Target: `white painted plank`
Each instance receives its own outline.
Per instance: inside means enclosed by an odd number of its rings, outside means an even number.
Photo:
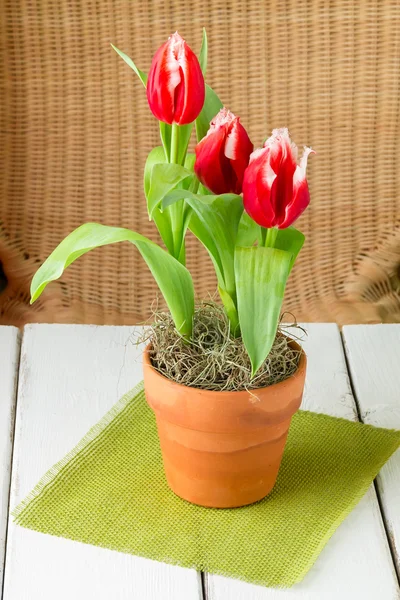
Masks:
[[[19,331],[16,327],[0,326],[0,333],[0,447],[0,598],[1,600],[3,578],[8,511],[11,465],[12,447],[14,428],[14,419],[20,345],[19,344]]]
[[[49,467],[62,458],[123,394],[142,379],[141,351],[132,344],[131,337],[134,327],[105,327],[78,325],[30,325],[25,327],[21,356],[11,493],[11,508],[15,507],[27,494]],[[198,600],[201,596],[200,576],[193,570],[185,569],[34,532],[17,526],[10,520],[7,548],[5,579],[5,600],[84,600],[94,598],[98,600]]]
[[[366,423],[385,428],[400,429],[400,385],[399,381],[400,359],[400,324],[380,324],[378,325],[361,325],[344,327],[343,334],[353,384],[361,418]],[[400,451],[397,451],[382,469],[377,478],[377,484],[385,521],[389,535],[393,554],[398,574],[400,579]]]
[[[374,600],[381,598],[387,600],[397,600],[400,593],[374,489],[372,485],[366,495],[334,534],[303,581],[289,589],[280,590],[255,586],[237,580],[206,574],[206,588],[208,600],[337,600],[357,599]],[[309,335],[302,343],[308,356],[308,365],[303,408],[309,410],[355,420],[356,412],[348,377],[340,335],[335,324],[306,324]]]

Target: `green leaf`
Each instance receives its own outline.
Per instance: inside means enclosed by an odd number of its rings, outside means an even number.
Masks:
[[[239,320],[236,303],[236,294],[234,298],[222,287],[218,286],[218,291],[224,306],[225,312],[229,320],[230,326],[230,331],[233,337],[240,337],[240,327]]]
[[[166,212],[162,213],[158,207],[152,212],[152,217],[163,241],[170,254],[174,255],[174,242],[172,234],[171,222],[169,213]],[[166,159],[163,147],[159,146],[152,149],[147,158],[144,170],[144,192],[147,201],[150,188],[151,174],[154,165],[160,163],[165,163]]]
[[[234,255],[238,226],[243,210],[243,204],[241,196],[233,194],[225,194],[218,196],[211,196],[197,195],[190,191],[173,190],[163,198],[163,207],[170,207],[183,197],[192,210],[189,227],[192,232],[206,248],[213,263],[217,276],[220,294],[232,327],[233,333],[237,332],[237,315],[234,319],[235,311],[231,307],[236,305],[236,296],[234,266]]]
[[[111,45],[112,47],[126,63],[136,74],[140,79],[146,89],[147,84],[147,80],[148,78],[147,74],[140,70],[135,64],[131,58],[112,44]]]
[[[186,156],[184,165],[186,169],[187,169],[192,172],[194,172],[194,166],[196,158],[196,155],[193,153],[188,153]]]
[[[171,146],[171,129],[172,131],[171,125],[161,121],[159,123],[160,131],[160,135],[164,151],[165,159],[163,162],[169,162],[170,158]]]
[[[170,254],[175,257],[174,239],[172,233],[171,217],[169,211],[161,212],[160,208],[156,208],[153,213],[153,220],[166,247],[169,253]]]
[[[186,233],[190,216],[190,208],[184,204],[182,190],[172,190],[177,193],[174,203],[180,201],[180,205],[171,210],[165,210],[166,207],[157,206],[151,213],[151,217],[154,221],[164,243],[170,254],[176,258],[183,264],[185,252],[184,247],[184,240]],[[146,161],[144,173],[144,190],[147,201],[148,201],[153,167],[157,164],[166,164],[165,154],[162,145],[153,149],[149,154]],[[185,162],[185,167],[190,175],[193,173],[193,167],[195,155],[187,154]],[[191,185],[193,178],[188,177],[177,184],[180,188]],[[150,212],[150,207],[148,202],[148,211]]]
[[[276,335],[286,284],[290,271],[292,254],[283,250],[258,246],[251,247],[237,247],[235,253],[235,269],[238,312],[242,338],[251,361],[253,377],[263,363],[270,351]]]
[[[148,155],[145,165],[144,172],[144,192],[147,200],[149,194],[151,177],[152,170],[154,165],[160,163],[167,163],[163,147],[159,146],[152,149]]]
[[[198,199],[196,195],[186,196],[186,201],[192,209],[192,213],[189,228],[192,232],[206,248],[214,265],[216,271],[219,287],[226,291],[234,302],[236,302],[234,266],[234,256],[238,225],[243,211],[242,197],[234,194],[224,194],[219,196],[208,196]]]
[[[183,198],[186,199],[192,199],[196,201],[213,203],[215,196],[208,196],[200,195],[195,193],[190,190],[174,189],[164,196],[162,203],[162,209],[163,211],[170,206],[174,204]]]
[[[209,195],[213,196],[213,193],[207,188],[202,184],[200,182],[198,189],[198,193],[201,195],[207,196],[205,195],[211,196]]]
[[[203,108],[196,120],[196,134],[198,142],[205,136],[209,128],[210,124],[212,120],[223,106],[222,102],[212,88],[206,84],[206,89],[205,100]]]
[[[182,181],[189,177],[193,179],[194,176],[192,172],[182,166],[171,163],[160,163],[156,164],[153,164],[150,177],[150,186],[147,196],[148,213],[151,219],[152,217],[153,211],[159,206],[164,197]]]
[[[289,252],[292,254],[292,259],[290,269],[291,270],[298,255],[305,241],[305,237],[303,233],[293,227],[289,227],[287,228],[278,230],[278,234],[274,244],[275,248]]]
[[[238,246],[246,247],[249,246],[253,246],[256,242],[260,243],[261,237],[261,228],[244,210],[239,224],[238,233],[236,244]]]
[[[67,267],[78,258],[87,252],[97,247],[123,241],[129,241],[137,247],[155,279],[166,302],[170,311],[177,329],[182,336],[189,338],[192,331],[192,320],[194,312],[194,292],[192,279],[188,270],[160,247],[145,237],[128,229],[111,227],[95,223],[89,223],[81,226],[66,237],[46,260],[33,277],[31,285],[31,302],[35,301],[41,294],[48,283],[59,278]]]
[[[204,204],[211,205],[214,203],[217,198],[228,201],[232,199],[242,198],[234,194],[229,194],[229,193],[218,196],[207,194],[209,195],[195,193],[191,190],[187,190],[184,187],[184,193],[180,190],[175,189],[165,195],[162,201],[162,208],[164,209],[169,206],[173,204],[182,198],[189,199],[194,201],[198,201]]]
[[[187,151],[193,127],[193,123],[191,123],[186,125],[178,126],[178,154],[177,161],[180,165],[184,164]]]
[[[188,228],[192,213],[191,209],[182,199],[182,203],[181,224],[181,234],[180,247],[180,251],[177,257],[180,262],[185,265],[186,252],[185,249],[185,239],[186,233]],[[174,243],[177,245],[177,242]]]
[[[168,218],[170,233],[172,240],[172,250],[169,248],[171,254],[183,264],[185,264],[185,238],[191,214],[191,207],[185,203],[184,199],[185,195],[192,187],[196,186],[197,179],[194,177],[188,177],[180,182],[177,186],[178,189],[172,190],[172,193],[176,193],[175,201],[165,208],[163,204],[153,213],[153,217],[158,212]],[[193,172],[195,158],[195,154],[187,154],[185,160],[185,168]],[[158,215],[154,220],[158,219]]]
[[[202,41],[200,52],[199,59],[200,66],[204,77],[206,74],[207,65],[208,53],[208,42],[207,37],[206,30],[207,29],[203,28],[203,32]]]

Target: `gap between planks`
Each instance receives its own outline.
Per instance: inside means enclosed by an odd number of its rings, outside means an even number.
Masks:
[[[7,556],[8,524],[10,507],[11,487],[12,470],[14,443],[17,403],[20,361],[21,355],[22,333],[11,325],[6,327],[10,330],[15,330],[15,347],[12,348],[13,356],[10,357],[14,368],[13,378],[10,402],[9,423],[9,437],[10,441],[9,446],[9,471],[8,478],[5,484],[5,493],[7,497],[6,510],[4,517],[5,518],[3,551],[3,562],[0,572],[0,600],[2,600],[4,595],[4,585]],[[1,326],[0,329],[5,329],[5,326]],[[9,340],[13,340],[12,335]],[[2,526],[0,522],[0,527]]]
[[[344,350],[344,354],[349,377],[349,381],[357,410],[359,421],[365,423],[365,419],[366,413],[362,406],[362,390],[357,391],[357,386],[355,370],[355,361],[350,359],[351,355],[351,349],[350,349],[352,333],[354,326],[345,326],[341,333],[341,337]],[[382,488],[379,484],[378,480],[380,472],[373,482],[380,511],[394,567],[394,571],[400,588],[400,559],[396,545],[395,538],[395,534],[392,530],[389,516],[386,513],[383,500],[383,492],[384,482],[381,482]],[[379,325],[358,325],[359,331],[362,329],[368,331],[382,327],[387,328],[391,324]],[[349,340],[346,339],[347,332],[349,332]],[[379,422],[376,426],[382,426]],[[397,326],[400,331],[400,325]]]

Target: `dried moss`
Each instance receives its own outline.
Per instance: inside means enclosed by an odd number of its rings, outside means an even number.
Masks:
[[[153,323],[139,341],[150,341],[152,346],[151,359],[154,367],[167,378],[184,385],[207,390],[228,391],[250,390],[278,383],[291,376],[298,367],[300,352],[290,347],[282,329],[279,329],[270,353],[253,379],[251,379],[251,364],[241,338],[233,338],[230,333],[229,322],[222,307],[212,302],[204,302],[197,307],[194,315],[192,340],[190,344],[183,340],[177,332],[170,314],[165,312],[155,312]],[[289,327],[299,327],[295,324]]]

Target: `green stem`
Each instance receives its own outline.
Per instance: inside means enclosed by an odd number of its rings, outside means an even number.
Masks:
[[[181,264],[185,265],[185,251],[182,245],[186,244],[182,238],[182,227],[183,219],[184,201],[180,200],[169,206],[168,209],[170,214],[171,222],[171,230],[173,239],[174,249],[174,256]]]
[[[264,244],[265,247],[269,247],[273,248],[278,234],[278,229],[276,228],[271,228],[266,230],[266,236]]]
[[[264,247],[266,244],[267,229],[263,227],[261,227],[261,245]]]
[[[174,247],[174,257],[184,265],[185,259],[185,253],[181,246],[182,238],[181,240],[182,213],[183,207],[181,206],[182,202],[177,202],[169,207],[171,221],[171,225]],[[171,129],[170,163],[178,164],[179,140],[179,126],[176,124],[172,124]]]
[[[160,136],[162,144],[164,150],[165,158],[166,162],[170,162],[169,150],[170,142],[168,139],[169,135],[168,134],[168,129],[166,129],[170,126],[160,121],[159,124],[160,132]]]
[[[179,144],[179,127],[178,125],[174,123],[171,128],[171,144],[170,163],[173,163],[178,164],[178,159],[177,161],[178,156]]]
[[[189,187],[189,190],[195,194],[197,194],[199,189],[200,183],[200,181],[195,177]]]

